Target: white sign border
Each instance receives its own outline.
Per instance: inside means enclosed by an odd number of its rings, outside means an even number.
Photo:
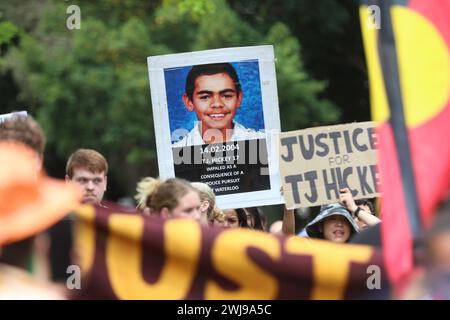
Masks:
[[[5,114],[0,114],[0,123],[6,121],[10,119],[13,119],[17,117],[26,117],[28,116],[27,111],[17,111],[13,112]]]

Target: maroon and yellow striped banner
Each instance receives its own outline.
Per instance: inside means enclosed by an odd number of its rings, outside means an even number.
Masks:
[[[374,282],[380,283],[380,272],[373,274],[370,270],[382,270],[380,253],[371,247],[345,244],[336,244],[326,241],[308,239],[295,236],[288,238],[248,229],[222,229],[205,227],[192,220],[182,219],[164,220],[135,213],[122,212],[117,208],[96,208],[85,205],[78,210],[79,222],[76,229],[76,244],[79,261],[84,277],[81,291],[76,298],[127,299],[260,299],[318,299],[375,298],[380,296],[380,288],[369,289]]]

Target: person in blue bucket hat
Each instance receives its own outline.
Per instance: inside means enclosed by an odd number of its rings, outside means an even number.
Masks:
[[[359,232],[358,226],[357,225],[352,217],[351,213],[343,206],[339,203],[334,203],[332,204],[322,206],[320,212],[315,219],[312,220],[306,227],[306,231],[309,237],[322,239],[340,243],[347,243],[353,235]]]

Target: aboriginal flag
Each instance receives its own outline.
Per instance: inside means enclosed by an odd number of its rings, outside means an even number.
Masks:
[[[379,138],[379,156],[383,199],[381,204],[383,253],[389,277],[394,284],[400,284],[413,268],[413,241],[420,233],[422,229],[429,226],[438,205],[448,197],[450,186],[450,92],[450,0],[436,0],[384,1],[363,1],[360,10],[361,25],[369,74],[371,106],[373,119],[378,122]]]

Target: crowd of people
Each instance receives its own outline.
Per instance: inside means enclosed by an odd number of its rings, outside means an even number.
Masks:
[[[162,179],[150,177],[146,177],[137,183],[135,199],[137,204],[136,209],[144,215],[158,216],[166,219],[187,218],[198,221],[202,225],[214,228],[247,228],[292,237],[297,236],[315,238],[338,243],[365,243],[353,240],[362,234],[379,227],[381,221],[376,213],[371,199],[355,200],[348,188],[341,188],[339,202],[321,206],[319,213],[307,223],[304,229],[297,233],[295,211],[285,208],[282,219],[269,226],[262,207],[222,209],[217,206],[215,193],[206,183],[192,182],[177,178]],[[0,240],[0,279],[16,274],[18,270],[36,271],[39,265],[45,265],[45,258],[32,261],[31,257],[50,255],[50,262],[44,268],[52,276],[46,280],[63,281],[66,275],[65,271],[71,260],[72,233],[71,228],[71,216],[68,215],[42,237],[37,230],[27,238],[11,243]],[[67,185],[78,186],[81,191],[80,202],[99,206],[107,206],[103,198],[108,186],[108,163],[105,157],[96,150],[80,148],[70,155],[67,162],[65,179]],[[0,142],[11,141],[24,145],[33,150],[33,162],[36,175],[42,170],[45,144],[45,136],[41,127],[32,117],[19,117],[0,123]],[[448,239],[448,222],[444,222],[439,228],[434,228],[428,236],[425,248],[435,269],[443,265],[441,274],[446,274],[450,255],[448,246],[442,249],[444,241],[440,238]],[[36,292],[24,290],[27,294],[27,298],[34,297],[39,299],[63,297],[58,290],[48,290],[48,295],[41,292],[54,286],[46,286],[41,283],[30,282],[32,288],[36,288]],[[2,286],[0,290],[0,297],[15,298]],[[22,271],[18,278],[27,278]],[[431,277],[432,285],[439,286]],[[371,242],[365,244],[379,245]]]

